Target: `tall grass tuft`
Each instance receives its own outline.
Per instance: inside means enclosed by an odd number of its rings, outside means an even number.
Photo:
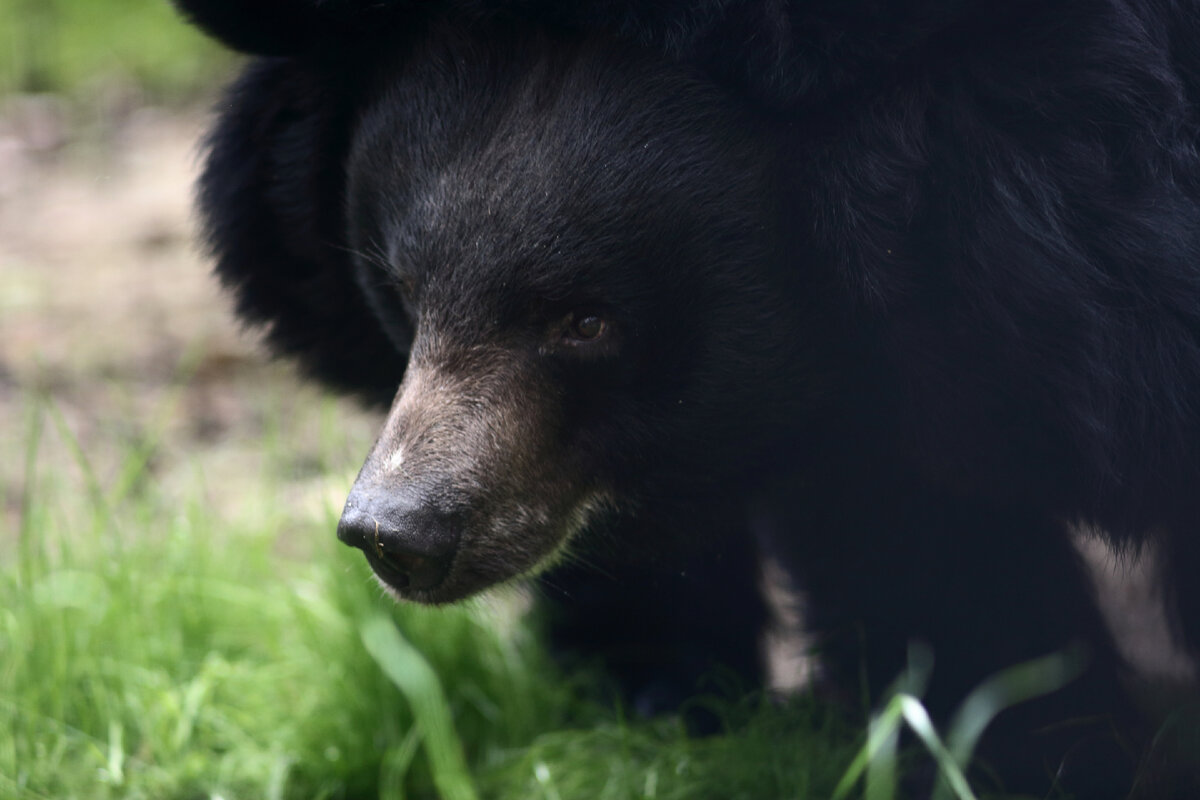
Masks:
[[[130,445],[102,471],[52,400],[31,401],[21,455],[25,471],[14,535],[0,538],[0,798],[108,799],[484,797],[558,800],[620,798],[798,798],[826,796],[851,754],[852,738],[817,711],[711,700],[733,734],[691,739],[677,719],[633,720],[591,699],[580,676],[563,676],[550,663],[529,627],[502,601],[435,610],[398,605],[383,596],[360,557],[332,541],[336,508],[299,527],[293,515],[272,511],[287,495],[272,467],[244,477],[233,513],[217,513],[201,461],[194,464],[192,483],[170,494],[149,473],[157,460],[145,452],[155,433]],[[285,461],[288,444],[268,431],[263,445]],[[336,455],[348,449],[333,437],[322,449]]]
[[[112,502],[85,453],[52,404],[38,403],[27,422],[24,491],[15,542],[7,542],[0,579],[0,796],[39,798],[178,797],[264,798],[380,796],[379,787],[392,784],[432,797],[429,770],[417,759],[398,773],[395,754],[413,730],[411,707],[362,646],[359,621],[385,614],[422,648],[423,657],[446,680],[447,700],[473,765],[481,766],[561,720],[571,703],[568,683],[550,679],[550,669],[524,629],[502,620],[487,608],[436,610],[395,607],[370,580],[360,558],[331,544],[306,563],[289,562],[278,554],[281,537],[326,541],[329,528],[281,531],[260,518],[232,527],[218,522],[205,503],[199,477],[193,499],[178,505],[150,490]],[[38,452],[49,428],[66,437],[75,467],[43,464]],[[274,491],[262,484],[245,486],[248,493]]]

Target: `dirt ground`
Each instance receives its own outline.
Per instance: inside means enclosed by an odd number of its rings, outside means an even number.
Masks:
[[[3,527],[13,531],[24,487],[23,458],[33,407],[48,402],[60,411],[102,481],[111,480],[131,448],[152,441],[156,482],[183,481],[198,458],[206,465],[207,485],[215,504],[238,503],[237,486],[272,454],[264,452],[263,430],[277,431],[276,455],[288,460],[287,482],[295,485],[325,469],[354,470],[376,420],[345,401],[330,407],[319,391],[296,380],[288,366],[267,363],[254,334],[236,323],[197,243],[190,200],[206,113],[139,108],[89,115],[49,97],[0,98],[0,484],[3,488]],[[47,435],[41,460],[51,472],[77,470],[72,458]],[[315,430],[331,412],[337,419],[336,440],[346,444],[330,466],[329,435]],[[337,479],[321,499],[341,506]],[[298,504],[297,514],[312,510],[309,502]]]
[[[189,194],[197,163],[196,143],[204,126],[202,114],[170,115],[150,109],[134,112],[101,140],[70,138],[74,132],[53,130],[64,125],[53,99],[35,98],[15,104],[0,138],[0,261],[4,277],[0,305],[3,321],[0,361],[10,378],[23,385],[59,386],[84,378],[101,376],[151,382],[170,377],[187,348],[200,345],[237,362],[255,356],[252,341],[238,334],[193,242]]]

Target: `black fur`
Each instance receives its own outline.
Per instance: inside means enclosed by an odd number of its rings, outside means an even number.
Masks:
[[[199,198],[220,275],[235,289],[245,317],[269,325],[271,342],[326,382],[385,403],[401,381],[416,328],[401,308],[364,283],[353,252],[372,242],[420,262],[414,273],[441,286],[418,312],[460,320],[438,329],[457,341],[499,330],[486,345],[519,348],[499,309],[573,278],[607,286],[637,337],[622,342],[619,373],[538,371],[561,398],[580,475],[601,475],[622,509],[580,540],[592,569],[572,565],[544,582],[580,627],[563,627],[563,642],[602,649],[634,685],[654,684],[645,660],[687,682],[715,657],[754,672],[746,653],[766,612],[752,590],[754,551],[770,550],[807,588],[827,670],[846,686],[864,659],[875,688],[896,676],[910,638],[929,640],[938,659],[929,702],[941,714],[991,671],[1081,640],[1091,647],[1091,669],[1066,692],[1009,715],[1014,738],[1043,723],[1125,712],[1115,689],[1120,668],[1065,533],[1068,522],[1094,525],[1125,551],[1151,540],[1166,555],[1162,581],[1177,639],[1193,655],[1200,649],[1200,373],[1200,2],[1161,0],[978,3],[967,0],[729,2],[232,2],[178,0],[185,13],[232,45],[263,54],[233,88],[214,133]],[[1034,762],[1008,769],[1013,781],[1033,785],[1092,733],[1057,731]],[[521,159],[524,140],[530,156],[585,167],[582,195],[568,170],[550,178]],[[545,99],[509,116],[488,100],[533,86]],[[365,145],[372,128],[405,132],[394,145]],[[604,92],[619,92],[629,118],[613,112]],[[646,125],[661,127],[661,139],[636,147]],[[347,164],[365,176],[350,188]],[[412,209],[441,198],[423,218]]]

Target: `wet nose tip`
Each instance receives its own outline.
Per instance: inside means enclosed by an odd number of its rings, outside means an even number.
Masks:
[[[348,545],[356,548],[365,549],[373,538],[373,531],[377,524],[363,510],[352,504],[352,499],[347,502],[337,526],[337,535],[339,540]]]
[[[374,571],[387,583],[397,589],[413,588],[428,589],[441,583],[448,571],[457,543],[457,535],[448,520],[402,496],[367,498],[351,493],[337,528],[337,535],[342,542],[362,550]]]

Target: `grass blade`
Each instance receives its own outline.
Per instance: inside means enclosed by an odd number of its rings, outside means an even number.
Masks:
[[[460,742],[454,728],[451,712],[441,683],[425,658],[405,639],[392,621],[385,616],[375,615],[361,625],[360,632],[365,647],[386,675],[404,694],[424,735],[424,741],[435,783],[443,800],[477,800],[477,795],[467,769]]]
[[[914,697],[901,695],[897,698],[906,722],[922,741],[937,763],[941,777],[960,800],[977,800],[970,787],[962,770],[940,738],[924,706]]]

